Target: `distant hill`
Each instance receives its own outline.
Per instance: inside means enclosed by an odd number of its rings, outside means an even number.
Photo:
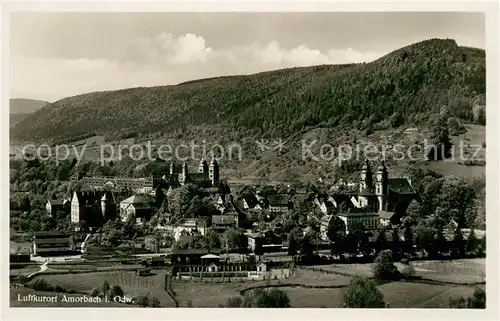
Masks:
[[[340,131],[350,129],[370,131],[405,125],[413,126],[424,123],[444,110],[466,121],[472,121],[474,104],[484,105],[485,95],[485,50],[457,46],[454,40],[431,39],[401,48],[371,63],[317,66],[285,69],[244,76],[224,77],[196,80],[173,86],[148,87],[89,93],[63,99],[53,103],[19,122],[11,130],[12,137],[19,140],[40,141],[55,141],[89,134],[104,135],[109,138],[161,136],[170,137],[183,137],[191,128],[220,129],[225,133],[248,137],[297,137],[316,128],[334,128]]]
[[[26,114],[33,113],[46,106],[51,103],[44,101],[32,99],[14,98],[15,99],[10,99],[9,102],[10,114]]]
[[[10,119],[10,127],[16,124],[27,117],[31,114],[48,105],[50,102],[45,101],[30,99],[15,98],[9,100]]]

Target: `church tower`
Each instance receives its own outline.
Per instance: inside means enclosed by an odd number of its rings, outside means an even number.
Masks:
[[[206,161],[204,156],[203,156],[200,161],[200,163],[198,167],[198,173],[202,174],[207,173],[208,173],[209,167],[207,161]]]
[[[382,211],[386,209],[386,202],[388,187],[388,174],[384,161],[383,161],[377,169],[376,177],[375,190],[375,194],[377,195],[379,206],[379,211]]]
[[[373,185],[373,177],[371,169],[368,160],[365,160],[365,162],[363,165],[360,175],[360,180],[359,191],[361,192],[367,188],[372,191]]]
[[[101,209],[102,213],[103,221],[105,221],[109,218],[107,216],[108,206],[108,199],[106,193],[104,193],[103,197],[101,199]]]
[[[172,161],[170,164],[169,173],[171,176],[174,174],[174,164]]]
[[[211,182],[212,186],[216,186],[219,182],[219,167],[214,155],[212,155],[212,159],[210,164],[209,167],[209,178]]]
[[[185,184],[188,173],[188,169],[187,164],[188,163],[184,162],[182,168],[181,174],[179,176],[179,182],[182,186],[183,185]]]

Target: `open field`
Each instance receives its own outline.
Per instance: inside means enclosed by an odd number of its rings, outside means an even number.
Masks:
[[[20,276],[22,275],[27,276],[35,272],[40,271],[40,265],[36,264],[11,264],[9,272],[11,276]]]
[[[463,157],[467,159],[474,158],[472,157],[485,161],[486,159],[486,147],[482,147],[483,143],[486,141],[485,126],[470,124],[466,124],[465,127],[468,131],[466,133],[459,136],[455,136],[451,137],[452,144],[455,145],[454,154],[454,161],[450,162],[434,162],[428,165],[429,168],[443,175],[451,175],[461,177],[465,179],[470,179],[475,177],[479,177],[485,174],[485,166],[466,166],[461,159],[459,146],[462,140],[464,147]]]
[[[53,286],[58,285],[67,291],[73,290],[77,292],[86,293],[90,294],[93,289],[101,287],[106,279],[111,286],[118,285],[122,288],[126,295],[135,296],[146,295],[148,292],[160,301],[161,306],[166,307],[173,307],[174,303],[164,290],[164,280],[166,271],[162,270],[153,270],[154,275],[148,276],[136,276],[134,272],[130,271],[95,272],[76,274],[46,275],[41,275],[34,278],[32,282],[39,278],[42,278]]]
[[[350,280],[347,276],[312,271],[301,268],[297,270],[292,278],[284,280],[273,280],[268,283],[272,285],[279,285],[281,289],[288,293],[293,307],[306,308],[318,308],[322,307],[335,308],[341,307],[343,294]],[[450,297],[455,298],[462,296],[466,297],[471,296],[476,287],[484,288],[484,285],[429,284],[416,282],[399,281],[385,284],[378,286],[391,307],[396,308],[444,308],[448,307]],[[226,302],[228,298],[240,295],[240,291],[249,288],[269,285],[266,281],[219,283],[180,282],[175,280],[173,287],[180,307],[186,307],[190,305],[194,307],[217,307]],[[417,276],[443,282],[472,283],[484,282],[484,275],[481,277],[481,269],[484,273],[484,259],[466,259],[468,260],[444,261],[429,261],[411,262],[415,267]],[[336,265],[321,266],[322,269],[368,277],[372,277],[371,264],[340,264]],[[333,288],[313,288],[304,286],[311,286],[315,287],[328,286]]]
[[[464,260],[442,261],[414,261],[410,263],[415,267],[416,276],[424,278],[444,282],[450,282],[464,284],[480,283],[485,281],[485,259],[462,259]],[[372,277],[372,264],[334,264],[330,265],[316,266],[316,268],[320,268],[324,270],[366,277]],[[401,263],[395,263],[400,271],[404,268]]]

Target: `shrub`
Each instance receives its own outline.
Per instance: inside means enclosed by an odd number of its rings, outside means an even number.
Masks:
[[[151,306],[154,307],[160,307],[160,301],[155,297],[153,297],[151,301]]]
[[[149,294],[145,296],[141,296],[137,297],[135,301],[136,305],[144,307],[148,307],[150,305],[150,301]]]
[[[392,256],[392,250],[385,250],[381,251],[377,257],[373,266],[373,273],[375,278],[385,280],[391,280],[399,278],[399,273],[397,269],[393,263]]]
[[[112,298],[116,296],[122,296],[124,295],[124,291],[122,289],[119,285],[115,285],[113,286],[112,286],[109,292],[109,296]]]
[[[51,287],[42,277],[41,279],[34,280],[36,281],[31,285],[31,288],[37,291],[47,291],[48,288],[52,288]]]
[[[460,297],[453,300],[450,296],[449,303],[449,307],[457,309],[466,309],[464,308],[473,309],[485,309],[486,305],[486,292],[482,289],[476,289],[473,294],[473,296],[466,299],[464,297]]]
[[[243,307],[262,308],[281,308],[290,307],[290,301],[286,292],[276,288],[273,288],[269,290],[257,289],[245,294],[242,305]]]
[[[415,274],[415,270],[413,266],[409,264],[407,266],[406,264],[401,272],[402,276],[406,279],[411,279]]]
[[[56,285],[53,290],[56,292],[61,292],[59,293],[64,292],[66,291],[60,286],[60,285]]]
[[[241,307],[242,303],[242,298],[240,297],[232,297],[228,299],[226,305],[227,307],[234,308]]]
[[[101,294],[99,289],[98,288],[94,288],[94,290],[93,288],[90,295],[94,297],[100,296],[100,294]]]
[[[351,281],[344,295],[343,300],[344,307],[351,308],[385,308],[386,306],[383,295],[376,287],[373,281],[365,278],[358,277],[354,277]]]

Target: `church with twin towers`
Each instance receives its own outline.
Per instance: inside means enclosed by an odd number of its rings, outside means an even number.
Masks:
[[[153,177],[153,185],[167,185],[171,187],[179,187],[188,184],[193,184],[198,186],[207,188],[210,187],[217,187],[220,182],[220,176],[219,165],[214,155],[211,158],[208,162],[205,156],[202,157],[198,165],[197,171],[190,172],[187,162],[183,162],[181,165],[177,165],[173,162],[169,163],[168,170],[161,178]]]

